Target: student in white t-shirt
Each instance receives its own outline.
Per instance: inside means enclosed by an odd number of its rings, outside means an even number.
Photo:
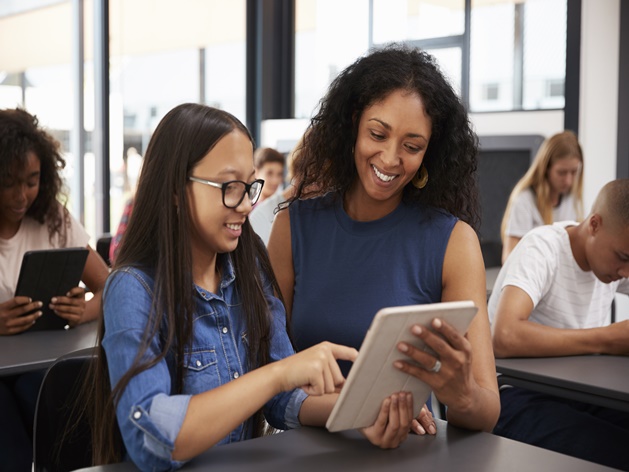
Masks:
[[[59,201],[63,182],[61,175],[65,162],[59,151],[59,144],[40,127],[36,117],[21,109],[0,110],[0,268],[0,335],[18,334],[30,328],[42,314],[39,309],[45,301],[14,296],[23,255],[26,251],[64,247],[88,247],[89,253],[82,280],[95,296],[89,301],[85,301],[85,288],[77,287],[52,299],[50,306],[57,315],[65,319],[72,326],[97,318],[100,312],[101,295],[108,273],[106,263],[88,244],[89,237],[80,224],[73,219],[66,208]],[[36,398],[44,372],[37,371],[15,376],[5,376],[0,379],[0,463],[10,471],[30,471],[32,459],[32,430]],[[38,311],[27,316],[33,309]]]
[[[629,179],[619,179],[606,184],[599,194],[589,216],[582,222],[562,222],[539,227],[526,234],[518,244],[500,271],[488,305],[495,357],[544,357],[589,354],[629,355],[629,320],[608,324],[611,307],[616,292],[629,294]],[[629,470],[629,454],[625,451],[629,441],[629,414],[514,387],[502,387],[501,392],[502,411],[494,433],[513,439],[625,470]]]
[[[520,239],[533,228],[558,221],[582,220],[583,156],[581,147],[575,134],[570,131],[564,131],[550,137],[543,142],[530,168],[515,186],[510,196],[501,225],[501,236],[503,244],[502,263],[504,264],[508,256]]]

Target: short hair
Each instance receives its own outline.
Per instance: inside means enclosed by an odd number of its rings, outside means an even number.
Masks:
[[[599,213],[603,218],[603,225],[606,221],[611,221],[611,228],[619,228],[623,230],[629,227],[629,178],[618,179],[608,182],[600,191],[592,208],[592,213]]]
[[[257,170],[261,169],[265,164],[270,163],[280,163],[284,168],[285,164],[285,159],[282,153],[273,148],[269,147],[262,147],[256,149],[254,153],[254,165]]]

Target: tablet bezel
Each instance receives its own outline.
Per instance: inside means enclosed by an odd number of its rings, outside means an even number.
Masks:
[[[88,248],[80,247],[51,249],[27,251],[23,257],[15,293],[15,296],[28,296],[34,301],[40,301],[44,304],[41,309],[42,315],[28,331],[36,331],[56,329],[63,329],[67,324],[66,320],[56,315],[49,307],[50,299],[55,296],[63,295],[80,283],[89,252]]]
[[[409,358],[398,351],[397,344],[402,341],[427,350],[431,349],[410,332],[411,325],[418,324],[429,327],[432,320],[438,317],[454,327],[459,333],[466,333],[470,323],[478,310],[472,300],[429,304],[382,308],[375,316],[359,351],[359,355],[354,363],[326,424],[327,429],[333,432],[370,426],[375,422],[383,400],[395,392],[408,391],[413,393],[413,415],[417,416],[431,393],[431,387],[418,379],[395,368],[392,363],[397,359],[409,361]]]

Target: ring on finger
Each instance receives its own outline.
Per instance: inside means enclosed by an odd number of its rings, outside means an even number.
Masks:
[[[439,359],[436,359],[436,361],[432,368],[428,369],[430,372],[437,373],[440,371],[441,367],[441,363]]]

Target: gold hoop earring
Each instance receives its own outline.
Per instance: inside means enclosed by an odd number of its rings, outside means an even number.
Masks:
[[[422,164],[419,169],[417,174],[413,177],[412,182],[413,186],[419,189],[423,188],[427,185],[428,179],[428,172],[425,166]]]

